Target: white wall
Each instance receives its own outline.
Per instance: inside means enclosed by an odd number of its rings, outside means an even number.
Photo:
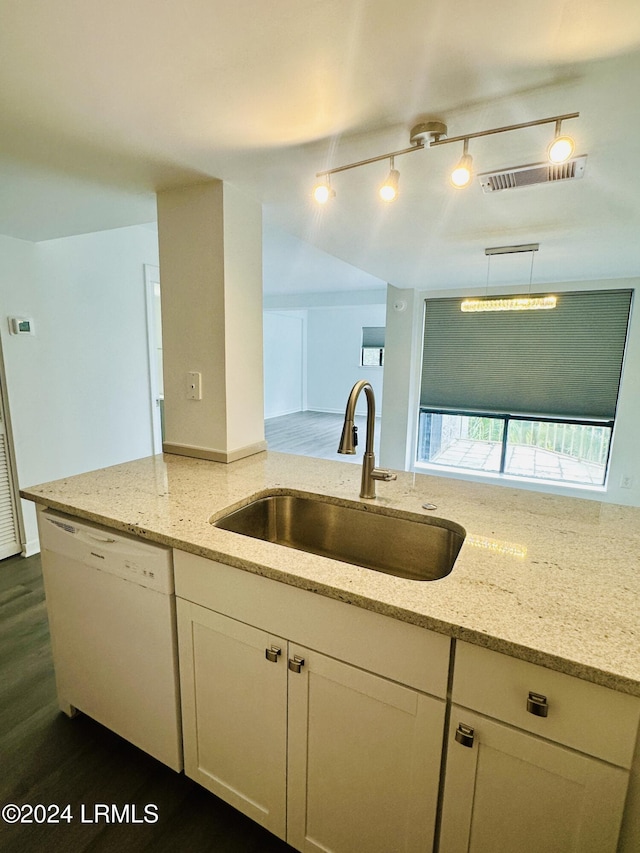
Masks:
[[[306,410],[306,330],[307,312],[301,311],[280,312],[266,311],[264,315],[264,380],[265,418],[270,418]]]
[[[379,414],[382,401],[383,367],[360,367],[360,352],[363,326],[385,326],[386,305],[380,304],[317,308],[309,309],[307,329],[307,406],[309,410],[343,413],[349,392],[354,383],[361,379],[369,380],[374,390]],[[358,412],[366,413],[366,404],[363,398],[358,404]]]
[[[388,285],[387,306],[386,347],[384,373],[385,397],[382,412],[380,439],[380,466],[409,471],[413,463],[414,432],[413,397],[415,366],[415,344],[421,332],[420,312],[415,303],[422,303],[416,290],[400,289]]]
[[[23,487],[152,454],[151,416],[143,264],[158,264],[156,229],[139,226],[31,244],[0,236],[0,292],[2,307],[0,326],[19,483]],[[6,316],[16,314],[34,318],[35,337],[9,336]],[[37,537],[33,504],[22,501],[28,551],[35,549]]]
[[[608,481],[604,490],[591,490],[510,480],[504,484],[522,488],[574,496],[640,507],[640,455],[637,451],[637,437],[640,420],[640,292],[640,278],[591,281],[577,281],[545,284],[545,291],[553,290],[557,292],[577,290],[632,288],[636,290],[630,323],[625,364],[621,381],[615,430],[611,450]],[[414,459],[415,425],[419,396],[423,300],[428,297],[473,296],[472,292],[459,290],[434,291],[418,293],[412,310],[401,312],[389,311],[387,317],[387,336],[389,340],[402,342],[401,346],[388,348],[385,361],[385,378],[389,385],[400,372],[405,376],[409,369],[409,380],[403,387],[400,394],[385,401],[389,408],[383,409],[382,428],[381,464],[397,467],[405,448],[410,459]],[[438,475],[496,483],[496,479],[477,474],[456,474],[438,471]],[[631,488],[621,488],[622,475],[632,478]],[[407,365],[407,348],[412,350],[411,365]],[[403,292],[390,287],[390,292],[402,296]]]

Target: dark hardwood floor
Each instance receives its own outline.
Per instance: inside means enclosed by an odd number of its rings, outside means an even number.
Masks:
[[[355,423],[358,427],[359,442],[355,455],[341,455],[336,452],[341,434],[344,418],[342,414],[306,411],[265,419],[265,436],[270,450],[340,461],[348,461],[361,464],[366,441],[366,416],[356,416]],[[380,430],[380,419],[376,418],[374,438],[374,452],[379,458]]]
[[[31,804],[69,806],[73,821],[54,824],[10,824],[0,818],[0,852],[5,853],[136,853],[143,850],[158,853],[205,853],[287,853],[291,848],[181,774],[177,774],[81,713],[71,720],[58,711],[39,556],[27,558],[15,557],[0,561],[0,806]],[[126,803],[136,807],[135,815],[140,820],[147,804],[157,805],[157,823],[106,824],[104,818],[94,821],[95,804],[115,804],[122,814]]]

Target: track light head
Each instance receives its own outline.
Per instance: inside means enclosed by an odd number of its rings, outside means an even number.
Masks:
[[[313,197],[318,204],[325,204],[330,198],[335,197],[335,193],[328,180],[316,185],[313,191]]]
[[[560,164],[566,162],[573,155],[575,148],[574,140],[568,136],[561,136],[555,138],[549,146],[547,153],[549,161],[554,164]]]
[[[385,181],[379,189],[379,194],[382,200],[386,202],[394,201],[397,197],[398,193],[399,171],[394,168],[394,162],[393,157],[390,160],[390,171]]]
[[[549,161],[553,164],[560,164],[565,162],[573,155],[575,148],[574,140],[570,137],[561,135],[561,131],[562,119],[557,119],[555,127],[555,135],[553,140],[548,147],[547,154]]]
[[[472,180],[472,157],[468,153],[468,139],[464,140],[463,154],[457,165],[450,175],[451,184],[458,189],[466,188]]]

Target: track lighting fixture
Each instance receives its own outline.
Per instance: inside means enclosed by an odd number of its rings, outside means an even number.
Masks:
[[[550,144],[547,151],[549,161],[554,164],[560,164],[565,162],[573,155],[575,148],[574,140],[569,136],[561,136],[561,129],[562,119],[556,121],[555,135],[553,140]]]
[[[466,188],[472,180],[472,157],[468,153],[468,139],[464,139],[463,154],[455,169],[451,172],[450,180],[453,186],[458,189]]]
[[[574,141],[568,136],[561,136],[561,126],[563,121],[579,117],[579,113],[575,112],[507,126],[498,127],[458,136],[447,138],[447,126],[441,121],[422,122],[413,128],[410,136],[411,146],[403,149],[316,173],[316,177],[323,180],[314,188],[314,197],[318,203],[325,203],[336,194],[330,184],[330,177],[335,174],[384,160],[389,160],[391,165],[389,175],[379,191],[381,198],[387,202],[397,199],[399,174],[394,165],[394,157],[425,149],[457,142],[463,142],[463,156],[449,177],[453,186],[460,189],[470,185],[472,177],[472,159],[468,151],[469,140],[473,139],[546,124],[555,123],[555,136],[547,151],[549,161],[554,164],[564,163],[572,157],[575,149]]]
[[[394,159],[393,155],[390,159],[390,171],[385,181],[379,189],[379,194],[382,200],[389,202],[393,201],[397,198],[398,192],[399,171],[394,168]]]

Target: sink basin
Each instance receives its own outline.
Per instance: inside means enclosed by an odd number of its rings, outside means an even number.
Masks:
[[[464,528],[447,520],[406,513],[355,503],[338,503],[331,499],[299,492],[266,495],[212,522],[216,527],[236,533],[408,579],[423,581],[440,579],[450,573],[466,535]]]

